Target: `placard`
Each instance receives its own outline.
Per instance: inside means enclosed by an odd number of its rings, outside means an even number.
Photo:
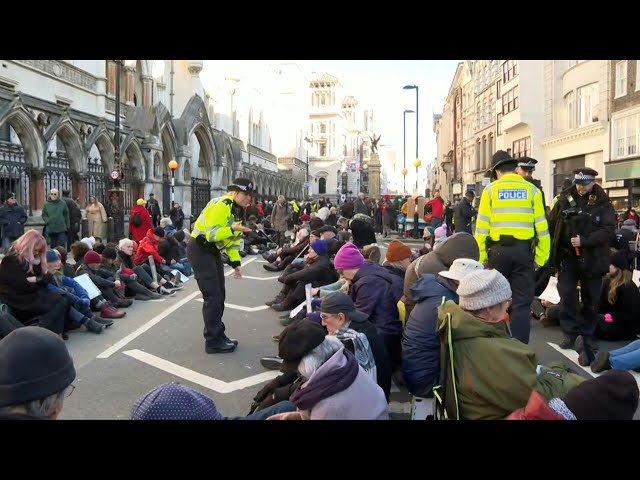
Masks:
[[[88,274],[84,274],[80,275],[73,278],[88,294],[91,300],[101,295],[100,291],[90,278]]]
[[[555,305],[560,302],[560,298],[559,293],[557,289],[557,284],[558,280],[555,276],[551,276],[547,285],[544,291],[539,297],[539,299],[547,301]]]

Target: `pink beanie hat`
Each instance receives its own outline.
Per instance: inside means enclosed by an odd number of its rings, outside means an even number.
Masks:
[[[434,233],[436,238],[445,237],[446,237],[447,233],[447,226],[446,224],[442,224],[440,227],[436,228]]]
[[[347,270],[360,268],[364,263],[364,257],[353,243],[348,242],[340,248],[334,259],[334,266],[336,270]]]

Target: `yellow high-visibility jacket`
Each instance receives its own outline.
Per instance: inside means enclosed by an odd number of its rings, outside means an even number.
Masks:
[[[292,208],[294,212],[295,213],[299,213],[300,209],[300,208],[296,201],[294,199],[291,203]]]
[[[232,196],[227,194],[223,196],[210,200],[196,221],[191,236],[196,239],[199,236],[204,236],[207,241],[215,244],[220,251],[226,251],[232,267],[240,266],[241,258],[239,253],[242,237],[242,232],[233,231],[231,227],[236,221],[231,211],[234,201]]]
[[[535,262],[541,266],[545,264],[550,254],[550,237],[541,192],[536,186],[514,173],[504,175],[499,179],[493,182],[483,190],[477,216],[475,237],[481,254],[479,260],[482,264],[488,260],[486,244],[487,237],[496,242],[500,240],[500,235],[509,235],[519,240],[528,240],[537,238],[535,253]]]

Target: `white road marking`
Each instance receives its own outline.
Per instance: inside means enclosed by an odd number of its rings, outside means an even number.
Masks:
[[[254,257],[252,258],[251,258],[244,263],[241,264],[241,267],[243,267],[252,262],[256,260],[256,258]],[[234,269],[232,268],[224,274],[224,276],[228,276],[232,274],[234,271]]]
[[[549,342],[548,341],[548,345],[555,349],[573,362],[593,377],[601,376],[601,373],[596,373],[592,372],[590,367],[584,367],[579,365],[578,360],[579,354],[575,350],[571,349],[562,349],[556,344]],[[640,389],[640,373],[633,371],[629,371],[634,377]]]
[[[225,302],[225,307],[228,308],[239,310],[247,312],[254,312],[268,309],[269,307],[265,305],[260,306],[256,307],[246,307]],[[201,302],[205,301],[201,298],[197,299],[194,300]]]
[[[192,293],[146,323],[131,333],[97,356],[96,358],[108,358],[136,338],[158,323],[163,319],[187,303],[200,294],[200,290]]]
[[[136,349],[124,352],[124,353],[129,356],[166,372],[219,393],[226,394],[238,390],[244,389],[273,379],[280,375],[280,371],[269,371],[231,382],[227,382],[211,377],[181,366],[148,353]]]
[[[271,280],[279,278],[279,276],[265,277],[261,277],[249,276],[243,275],[243,279],[260,280],[264,281],[265,280]]]

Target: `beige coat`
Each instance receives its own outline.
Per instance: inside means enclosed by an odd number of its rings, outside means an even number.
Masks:
[[[88,204],[86,208],[86,217],[88,221],[89,236],[105,238],[106,230],[107,215],[104,206],[98,201],[94,204]]]

